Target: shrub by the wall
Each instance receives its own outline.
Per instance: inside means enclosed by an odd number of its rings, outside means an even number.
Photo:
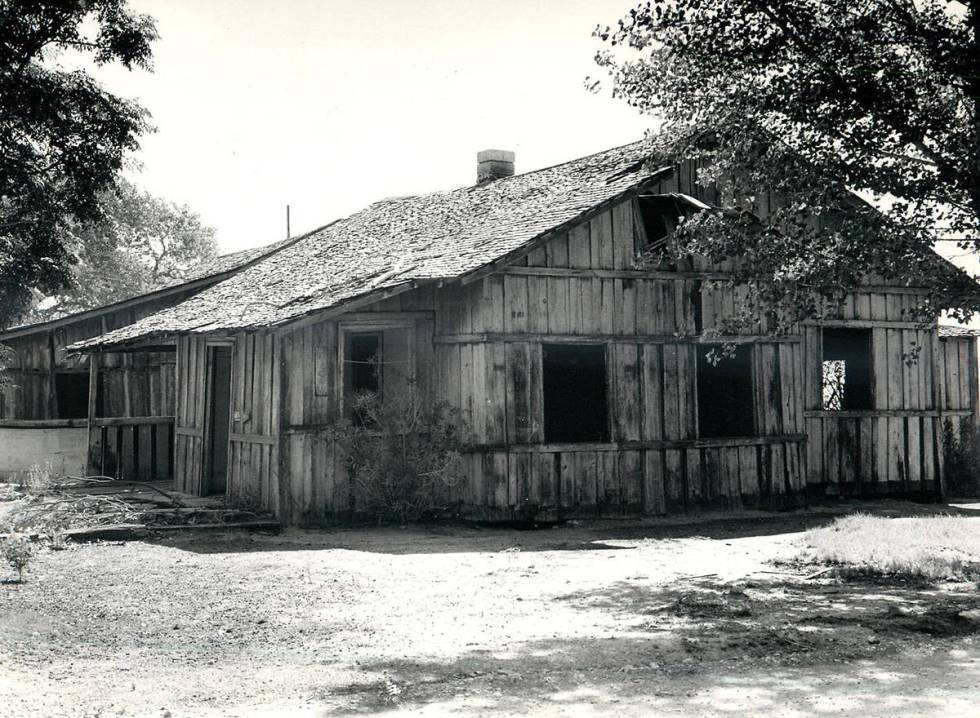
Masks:
[[[444,402],[436,402],[420,397],[413,387],[402,395],[385,397],[383,401],[371,392],[355,396],[348,416],[337,423],[330,433],[345,458],[351,485],[352,513],[382,522],[404,522],[416,521],[446,511],[456,500],[457,489],[463,480],[461,454],[466,444],[466,428],[459,411]]]

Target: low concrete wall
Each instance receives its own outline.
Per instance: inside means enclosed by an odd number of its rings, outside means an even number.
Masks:
[[[0,480],[6,479],[15,474],[23,474],[34,464],[50,463],[52,473],[58,475],[84,475],[86,460],[87,429],[76,427],[20,427],[0,426]]]

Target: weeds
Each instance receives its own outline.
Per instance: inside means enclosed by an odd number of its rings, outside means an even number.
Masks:
[[[799,559],[806,563],[844,567],[860,575],[929,580],[974,580],[980,578],[980,533],[977,520],[967,517],[939,516],[908,518],[890,518],[856,514],[837,519],[829,526],[805,532]]]
[[[401,523],[418,520],[451,503],[453,493],[462,480],[461,453],[464,447],[462,422],[458,411],[443,402],[431,402],[420,398],[413,385],[404,395],[385,397],[384,401],[374,394],[366,393],[355,396],[352,417],[341,421],[330,432],[345,457],[352,490],[352,509],[354,513],[370,516],[379,522],[394,521]]]
[[[47,461],[42,464],[35,463],[28,470],[26,475],[21,482],[21,489],[32,496],[39,496],[49,492],[55,483],[52,477],[52,467],[50,461]]]
[[[18,574],[18,582],[23,583],[23,572],[33,558],[36,552],[35,548],[28,537],[17,534],[13,534],[6,537],[2,543],[2,553],[5,560]]]

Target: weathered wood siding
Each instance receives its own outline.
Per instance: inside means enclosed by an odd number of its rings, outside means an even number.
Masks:
[[[940,435],[940,441],[944,439],[952,445],[961,440],[963,430],[969,430],[980,424],[980,378],[978,374],[978,340],[974,337],[946,337],[939,340],[938,360],[939,374],[937,381],[942,411],[942,431],[948,436]],[[946,457],[940,456],[940,462]]]
[[[60,373],[87,374],[87,358],[80,356],[65,358],[63,347],[130,324],[187,296],[177,294],[174,298],[116,310],[98,317],[81,320],[48,330],[1,341],[15,351],[15,359],[9,370],[15,386],[0,393],[0,419],[20,420],[59,419],[55,388],[55,374]],[[147,352],[143,353],[107,353],[102,355],[100,366],[104,410],[102,417],[119,417],[173,416],[175,409],[175,354],[171,352]]]
[[[839,319],[823,325],[871,329],[872,338],[873,409],[865,411],[823,411],[821,391],[822,342],[820,326],[805,326],[806,385],[806,407],[808,446],[808,486],[813,495],[871,496],[885,494],[932,495],[939,490],[941,429],[939,413],[941,387],[936,365],[942,350],[935,327],[924,331],[914,310],[921,297],[917,290],[877,287],[872,291],[853,292],[840,307]]]
[[[180,337],[177,342],[177,368],[178,390],[175,430],[175,457],[174,484],[176,490],[194,494],[201,494],[204,454],[204,433],[206,398],[207,364],[207,342],[205,337],[199,336]]]
[[[940,367],[939,388],[942,398],[942,408],[944,412],[969,412],[976,415],[980,399],[980,390],[978,390],[977,343],[976,337],[946,337],[939,340],[939,355]]]
[[[279,333],[279,347],[236,342],[233,397],[252,388],[253,401],[278,400],[282,415],[269,426],[250,430],[281,449],[278,459],[254,458],[231,479],[232,492],[244,486],[290,523],[317,523],[350,516],[359,501],[326,430],[336,418],[340,401],[339,338],[343,323],[403,322],[414,326],[417,376],[421,387],[461,409],[477,446],[465,459],[467,480],[457,497],[470,516],[493,519],[544,516],[664,514],[744,507],[793,505],[812,495],[930,494],[939,488],[940,410],[966,412],[963,396],[975,396],[976,356],[938,340],[935,329],[923,329],[914,314],[916,290],[869,285],[847,297],[828,326],[871,329],[874,408],[863,412],[823,411],[821,391],[821,326],[807,325],[777,340],[756,326],[729,340],[751,344],[755,431],[751,437],[706,439],[698,436],[697,353],[709,351],[704,334],[739,307],[739,292],[711,282],[725,268],[694,263],[680,271],[640,271],[633,267],[635,217],[629,201],[604,210],[495,271],[472,281],[420,287],[347,314]],[[610,428],[608,442],[556,444],[543,441],[542,345],[549,343],[597,343],[606,346]]]
[[[278,456],[280,371],[279,338],[270,332],[238,334],[223,338],[192,336],[179,338],[177,351],[179,384],[178,409],[176,420],[176,456],[175,483],[178,490],[200,494],[206,458],[206,440],[209,417],[209,346],[231,346],[231,418],[229,438],[226,494],[231,499],[257,504],[279,513]]]
[[[269,332],[236,334],[232,351],[231,396],[232,418],[228,462],[227,495],[234,500],[242,500],[262,506],[276,513],[280,512],[278,459],[279,447],[280,340],[277,336]]]
[[[736,296],[711,285],[700,272],[641,272],[627,267],[633,256],[633,214],[626,202],[557,237],[528,258],[527,266],[508,267],[470,284],[426,287],[384,300],[358,312],[356,319],[412,317],[416,323],[416,352],[432,354],[417,360],[420,383],[430,383],[438,396],[461,408],[479,449],[466,459],[468,480],[459,497],[474,517],[515,518],[544,513],[618,515],[783,504],[798,500],[805,490],[805,445],[802,394],[802,336],[790,336],[777,341],[753,334],[737,338],[752,343],[757,436],[734,439],[697,438],[696,352],[708,350],[697,333],[735,310]],[[349,513],[358,503],[322,428],[333,419],[337,403],[338,322],[352,320],[343,316],[283,335],[283,477],[288,486],[288,520],[316,522]],[[544,444],[541,346],[549,342],[600,343],[607,346],[611,440],[600,444]]]
[[[347,515],[357,506],[357,500],[340,457],[330,439],[328,429],[338,417],[341,397],[338,340],[340,323],[355,318],[363,322],[366,318],[346,316],[336,321],[328,320],[281,335],[280,387],[277,393],[281,400],[279,476],[279,498],[282,518],[292,523],[317,523]],[[432,296],[428,292],[405,300],[411,309],[389,312],[379,305],[373,306],[380,321],[398,321],[414,326],[418,387],[421,392],[431,392],[432,340],[432,312],[419,311],[419,305]]]
[[[634,270],[634,216],[631,202],[623,202],[529,253],[524,266],[507,267],[470,285],[445,287],[436,298],[435,385],[449,402],[462,408],[485,450],[470,457],[470,482],[465,499],[478,513],[490,517],[522,516],[552,512],[615,515],[775,504],[802,493],[804,482],[801,337],[795,335],[778,342],[750,334],[736,339],[752,343],[757,437],[733,439],[697,439],[696,352],[709,350],[697,334],[735,312],[736,298],[731,290],[714,285],[703,272],[650,272]],[[542,343],[602,343],[606,346],[611,430],[608,444],[543,444]]]

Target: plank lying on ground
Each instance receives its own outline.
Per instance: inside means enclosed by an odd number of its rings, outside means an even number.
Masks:
[[[66,538],[76,542],[134,540],[143,539],[160,532],[233,530],[254,531],[281,531],[281,523],[271,519],[257,519],[257,520],[221,523],[145,526],[141,524],[122,524],[74,529],[63,532]]]
[[[165,490],[149,482],[144,482],[112,479],[108,477],[98,476],[83,477],[67,476],[68,480],[79,483],[58,487],[63,490],[74,491],[84,490],[89,493],[94,489],[100,489],[130,487],[136,487],[158,493],[165,497],[175,505],[180,506],[184,505],[179,493]]]

